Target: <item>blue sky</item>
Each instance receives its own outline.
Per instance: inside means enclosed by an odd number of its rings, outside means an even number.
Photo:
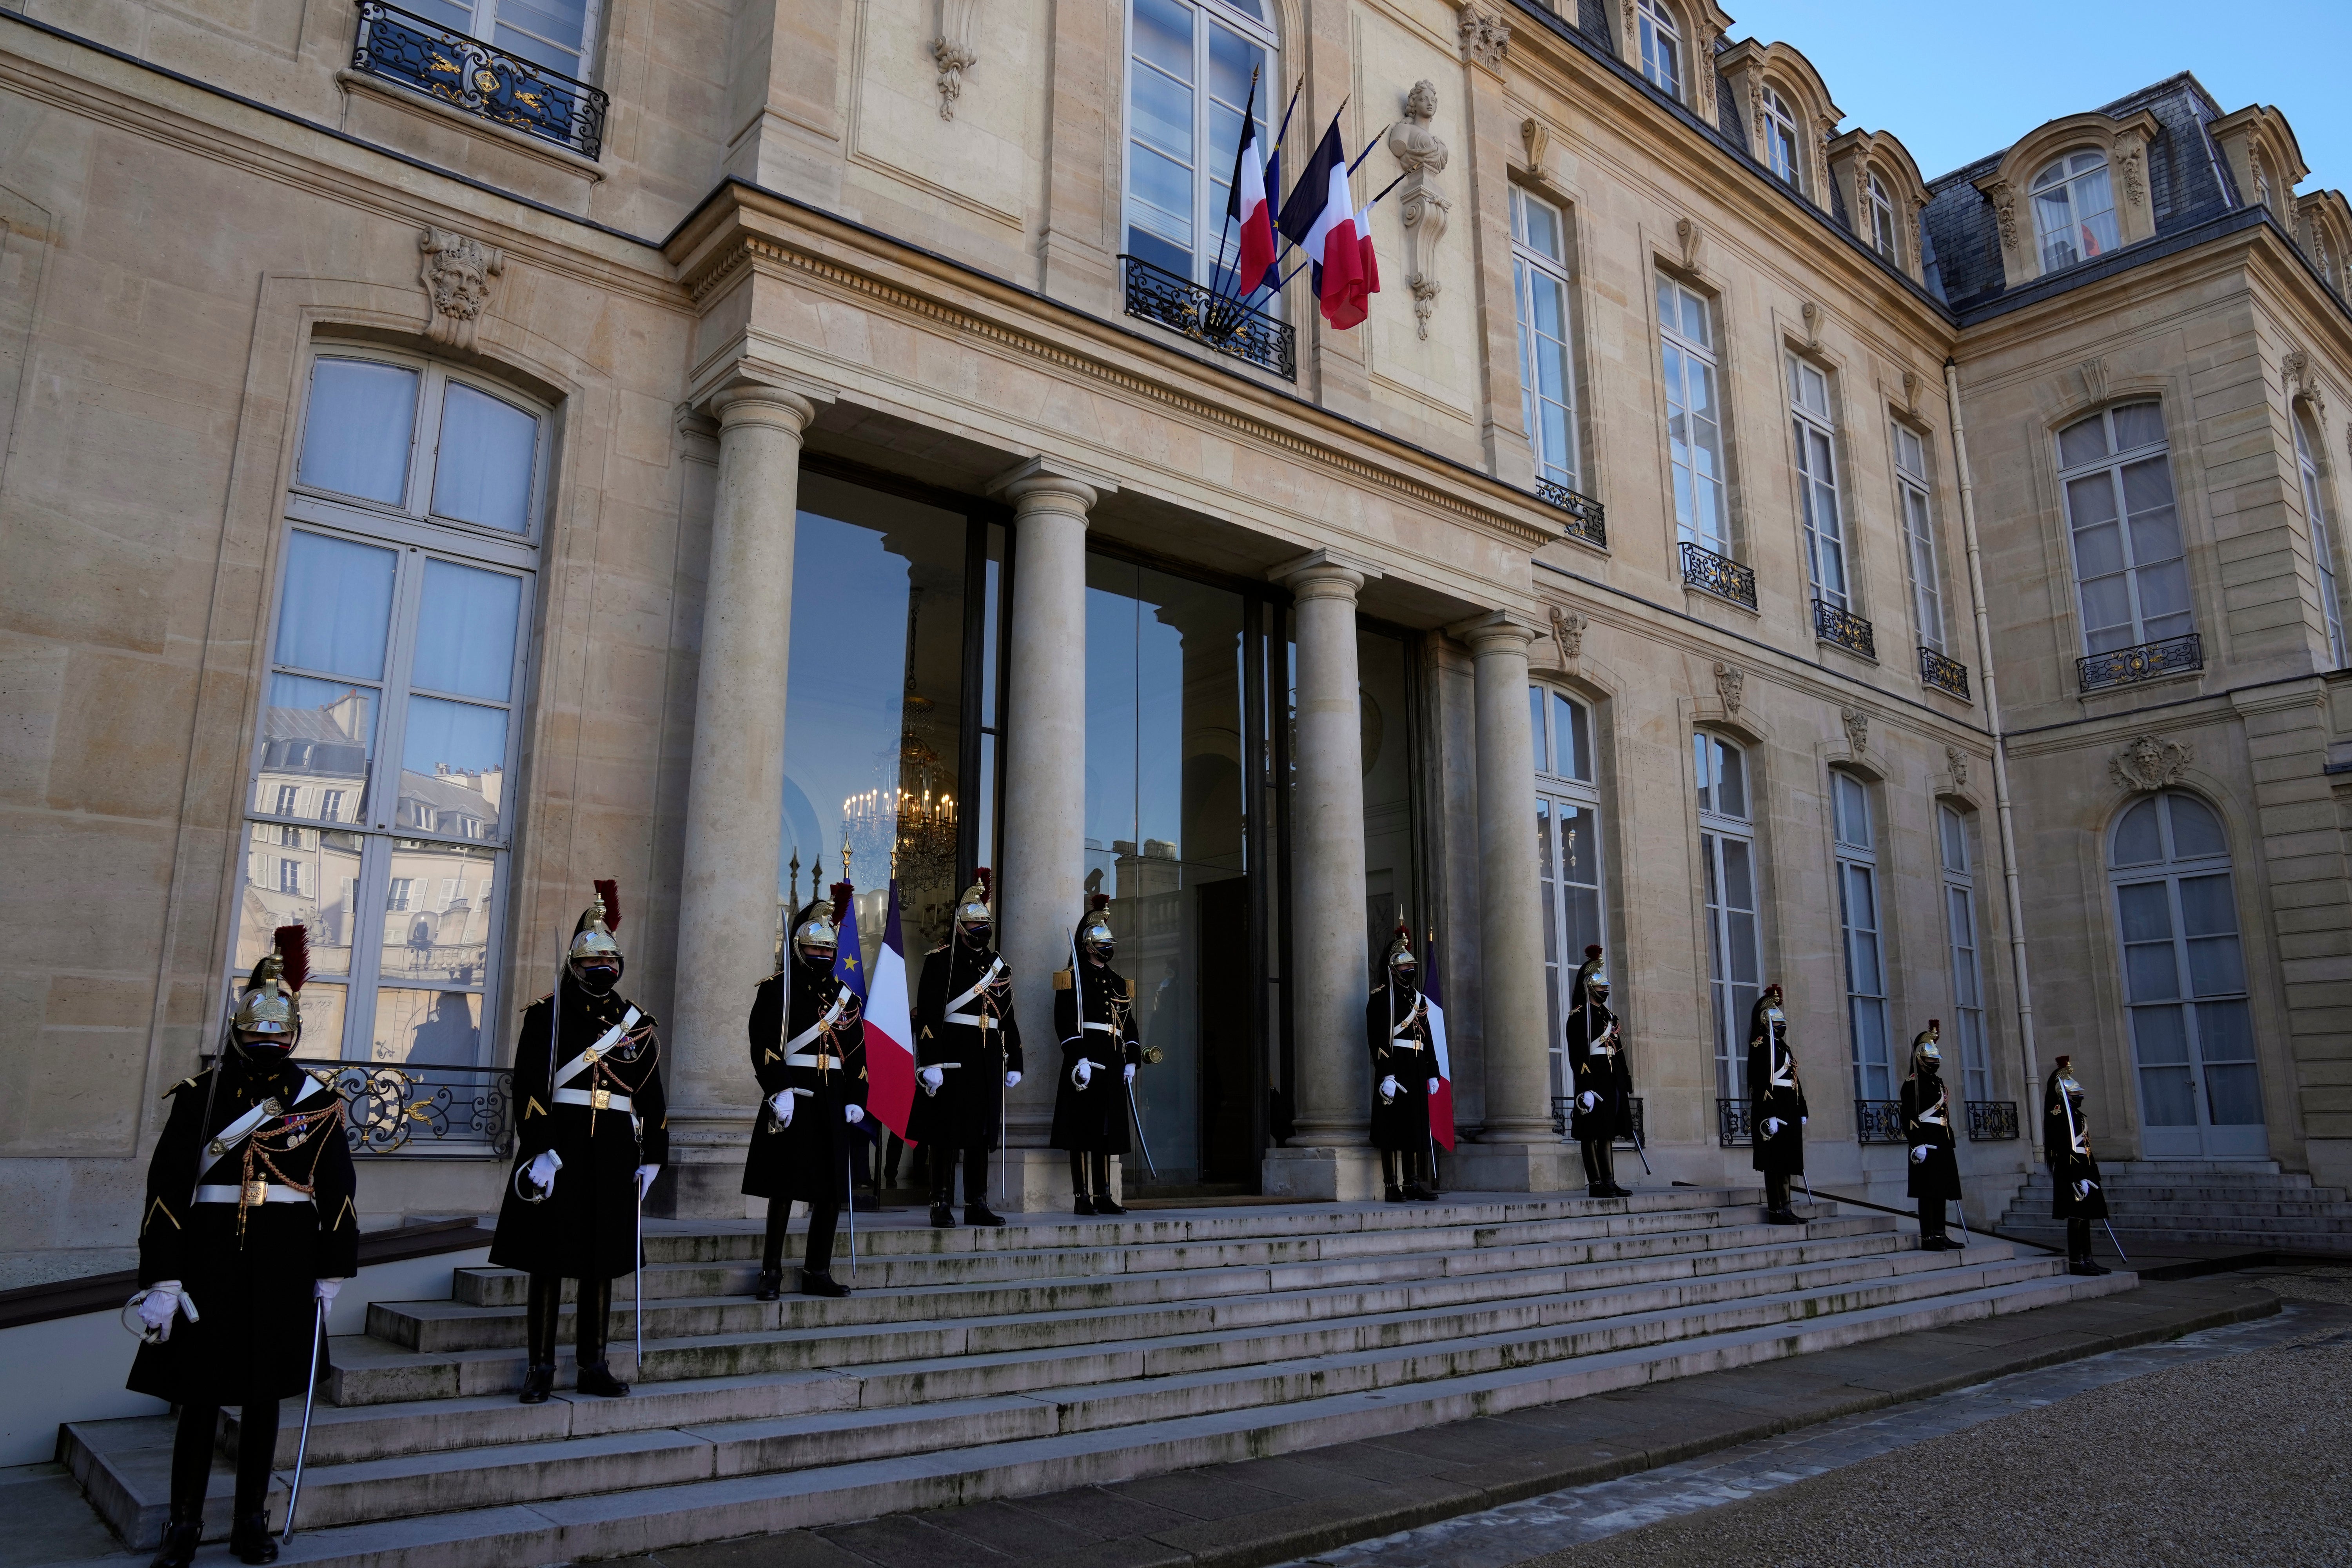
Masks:
[[[2265,101],[2287,115],[2312,174],[2297,189],[2352,188],[2352,116],[2345,90],[2344,49],[2352,43],[2352,0],[2278,0],[2218,5],[2210,0],[1976,0],[1967,6],[1843,0],[1723,0],[1736,22],[1730,36],[1792,43],[1813,62],[1848,118],[1843,127],[1891,131],[1903,140],[1929,180],[2005,145],[2052,117],[2093,108],[2184,69],[2193,72],[2226,111]]]

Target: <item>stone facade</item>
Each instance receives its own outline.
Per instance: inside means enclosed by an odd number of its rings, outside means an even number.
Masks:
[[[1534,794],[1521,692],[1529,680],[1574,698],[1591,716],[1604,908],[1654,1163],[1713,1180],[1748,1166],[1720,1137],[1695,730],[1746,749],[1761,971],[1785,985],[1814,1104],[1817,1184],[1900,1193],[1900,1149],[1858,1144],[1833,778],[1861,784],[1871,811],[1888,1054],[1955,1004],[1939,808],[1968,837],[1990,1093],[2028,1138],[1963,1145],[1973,1205],[1999,1213],[2032,1161],[2036,1085],[2069,1050],[2105,1110],[2101,1137],[2138,1152],[2139,1113],[2105,835],[2151,780],[2110,768],[2149,738],[2173,784],[2221,814],[2234,877],[2265,1124],[2263,1150],[2294,1169],[2352,1179],[2352,681],[2331,649],[2294,421],[2316,431],[2323,504],[2351,504],[2352,232],[2342,198],[2294,195],[2293,133],[2274,110],[2225,116],[2188,78],[2091,110],[1979,164],[1924,184],[1891,133],[1838,132],[1828,89],[1795,48],[1724,42],[1730,17],[1703,3],[1671,95],[1643,78],[1629,5],[1276,0],[1261,100],[1302,79],[1288,167],[1341,102],[1390,285],[1343,334],[1318,320],[1302,279],[1281,314],[1297,327],[1295,380],[1129,313],[1122,277],[1128,6],[1037,0],[613,0],[594,18],[593,136],[496,119],[371,68],[347,0],[222,10],[47,0],[0,14],[1,778],[13,874],[0,1054],[0,1242],[54,1248],[127,1240],[158,1097],[215,1038],[311,358],[325,345],[364,345],[447,365],[546,412],[543,525],[533,543],[509,869],[489,965],[511,1006],[484,1022],[486,1055],[509,1050],[593,877],[630,888],[628,988],[668,1025],[679,1170],[660,1200],[683,1213],[726,1208],[748,1122],[739,1017],[772,951],[773,805],[799,474],[812,462],[995,506],[1016,549],[1003,864],[1022,1007],[1037,1035],[1081,890],[1066,811],[1090,543],[1228,581],[1287,586],[1298,647],[1289,808],[1292,1147],[1268,1152],[1271,1188],[1358,1195],[1371,1178],[1363,1140],[1357,616],[1411,634],[1416,661],[1416,855],[1448,990],[1459,1149],[1452,1174],[1484,1187],[1559,1188],[1574,1155],[1549,1131],[1542,896],[1526,862]],[[2084,689],[2055,431],[2135,398],[2160,405],[2202,663],[2157,681]],[[1706,302],[1713,323],[1727,555],[1753,582],[1693,585],[1662,371],[1658,280]],[[1574,482],[1539,468],[1523,416],[1512,203],[1560,216]],[[2116,244],[2070,271],[2036,250],[2028,188],[2050,156],[2110,159]],[[1791,444],[1790,364],[1819,372],[1847,582],[1824,620],[1808,571],[1810,479]],[[486,1159],[370,1163],[377,1215],[486,1207],[503,1173]],[[1925,508],[1944,650],[1967,695],[1925,682],[1897,428]],[[1013,1097],[1016,1206],[1055,1206],[1049,1072]],[[1798,106],[1804,137],[1792,192],[1748,140],[1767,87]]]

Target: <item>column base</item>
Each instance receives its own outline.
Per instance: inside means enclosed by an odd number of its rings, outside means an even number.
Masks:
[[[1463,1143],[1441,1157],[1442,1184],[1446,1191],[1543,1193],[1581,1191],[1587,1187],[1580,1150],[1574,1145],[1555,1141]]]
[[[1385,1194],[1379,1152],[1368,1145],[1270,1148],[1263,1154],[1262,1190],[1265,1196],[1323,1202],[1360,1202],[1379,1200]]]
[[[743,1166],[740,1158],[724,1162],[682,1162],[676,1159],[665,1165],[646,1197],[645,1211],[648,1215],[679,1219],[737,1219],[763,1217],[767,1201],[742,1194]]]
[[[1067,1152],[1034,1147],[1008,1149],[990,1155],[988,1178],[992,1205],[1000,1213],[1032,1215],[1071,1215],[1075,1206]],[[1112,1197],[1122,1198],[1124,1184],[1123,1157],[1113,1154],[1109,1159]]]

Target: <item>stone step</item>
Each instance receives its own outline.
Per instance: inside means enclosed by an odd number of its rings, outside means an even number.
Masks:
[[[2352,1226],[2302,1221],[2266,1221],[2260,1219],[2215,1219],[2184,1215],[2163,1219],[2150,1215],[2116,1214],[2108,1222],[2116,1230],[2153,1238],[2206,1242],[2232,1242],[2292,1250],[2299,1248],[2323,1252],[2352,1252]],[[2017,1235],[2054,1237],[2063,1235],[2063,1224],[2043,1215],[2017,1223]]]
[[[2343,1205],[2352,1201],[2344,1189],[2271,1181],[2257,1183],[2221,1183],[2193,1179],[2186,1181],[2160,1180],[2146,1177],[2120,1181],[2103,1171],[2101,1183],[2111,1197],[2125,1196],[2152,1201],[2217,1202],[2295,1202]],[[2022,1193],[2046,1197],[2053,1189],[2046,1176],[2029,1183]]]
[[[2187,1201],[2170,1202],[2108,1194],[2108,1205],[2111,1215],[2203,1216],[2220,1220],[2233,1220],[2240,1217],[2255,1218],[2305,1219],[2338,1225],[2352,1225],[2352,1205],[2319,1203]],[[2025,1205],[2017,1205],[2011,1212],[2030,1211]],[[2040,1211],[2046,1216],[2050,1211],[2043,1205]]]
[[[1529,1364],[1502,1362],[1488,1370],[1399,1386],[1359,1385],[1343,1392],[1309,1392],[1298,1401],[883,1458],[741,1474],[717,1474],[718,1443],[708,1442],[711,1479],[590,1495],[569,1491],[544,1500],[305,1530],[283,1552],[282,1563],[353,1568],[512,1568],[512,1564],[592,1559],[994,1498],[1027,1496],[1402,1431],[2127,1289],[2137,1281],[2126,1273],[2089,1279],[2045,1274],[1917,1299],[1867,1301],[1662,1342],[1628,1343]],[[152,1544],[152,1532],[134,1524],[129,1539]],[[312,1477],[305,1478],[305,1517],[310,1516]]]

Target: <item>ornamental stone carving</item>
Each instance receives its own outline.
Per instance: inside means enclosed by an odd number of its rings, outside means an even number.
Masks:
[[[2117,143],[2116,161],[2121,173],[2126,199],[2134,207],[2142,205],[2145,194],[2143,172],[2143,149],[2137,140],[2126,139]]]
[[[1464,6],[1458,20],[1458,33],[1465,59],[1477,62],[1498,71],[1507,54],[1510,35],[1509,24],[1499,16],[1486,16],[1470,6]]]
[[[2326,397],[2323,385],[2313,373],[2313,363],[2307,352],[2298,347],[2289,350],[2281,359],[2282,380],[2292,403],[2299,401],[2307,405],[2315,416],[2324,419],[2326,411]]]
[[[1677,220],[1675,226],[1676,238],[1682,253],[1682,264],[1685,269],[1696,275],[1700,271],[1700,255],[1704,236],[1700,226],[1693,219],[1684,217]]]
[[[1992,185],[1987,193],[1994,207],[2003,249],[2015,250],[2018,247],[2018,236],[2015,191],[2006,181]]]
[[[1858,754],[1867,750],[1869,720],[1867,714],[1856,707],[1846,705],[1841,709],[1842,722],[1849,742],[1851,752]]]
[[[1808,347],[1819,349],[1822,325],[1824,315],[1824,308],[1817,301],[1806,300],[1801,304],[1801,314],[1805,328]]]
[[[1968,781],[1969,772],[1967,756],[1955,746],[1948,744],[1945,749],[1950,776],[1954,789],[1965,788]]]
[[[2093,403],[2105,402],[2107,395],[2106,369],[2103,360],[2095,357],[2082,363],[2078,370],[2085,396]]]
[[[953,121],[964,74],[977,63],[978,57],[971,43],[971,24],[978,0],[940,0],[940,31],[929,47],[938,72],[937,89],[940,95],[939,116],[944,121]]]
[[[420,279],[429,299],[425,335],[433,342],[467,349],[475,347],[479,318],[486,307],[493,279],[503,272],[503,251],[468,237],[428,226],[420,235],[418,244],[421,254]]]
[[[1403,117],[1390,129],[1387,146],[1402,169],[1399,210],[1406,244],[1406,281],[1413,298],[1417,337],[1426,340],[1430,317],[1442,287],[1434,273],[1434,253],[1450,216],[1450,204],[1436,188],[1433,176],[1445,168],[1451,153],[1446,143],[1429,129],[1437,108],[1436,89],[1430,80],[1417,81],[1404,99]]]
[[[1916,416],[1923,378],[1916,370],[1906,369],[1902,372],[1902,383],[1906,410]]]
[[[2118,785],[2128,790],[2146,792],[2158,791],[2179,781],[2194,761],[2194,751],[2190,743],[2162,740],[2151,733],[2136,736],[2109,760],[2109,775]]]
[[[1715,684],[1727,713],[1736,715],[1741,707],[1744,697],[1745,674],[1739,668],[1724,661],[1717,661],[1713,668]]]
[[[1523,144],[1526,150],[1528,168],[1531,173],[1541,174],[1544,155],[1549,147],[1549,131],[1538,118],[1528,117],[1522,121],[1520,130]]]
[[[1559,647],[1563,664],[1572,664],[1580,658],[1582,638],[1588,623],[1582,616],[1556,605],[1549,607],[1549,618],[1554,638]]]

